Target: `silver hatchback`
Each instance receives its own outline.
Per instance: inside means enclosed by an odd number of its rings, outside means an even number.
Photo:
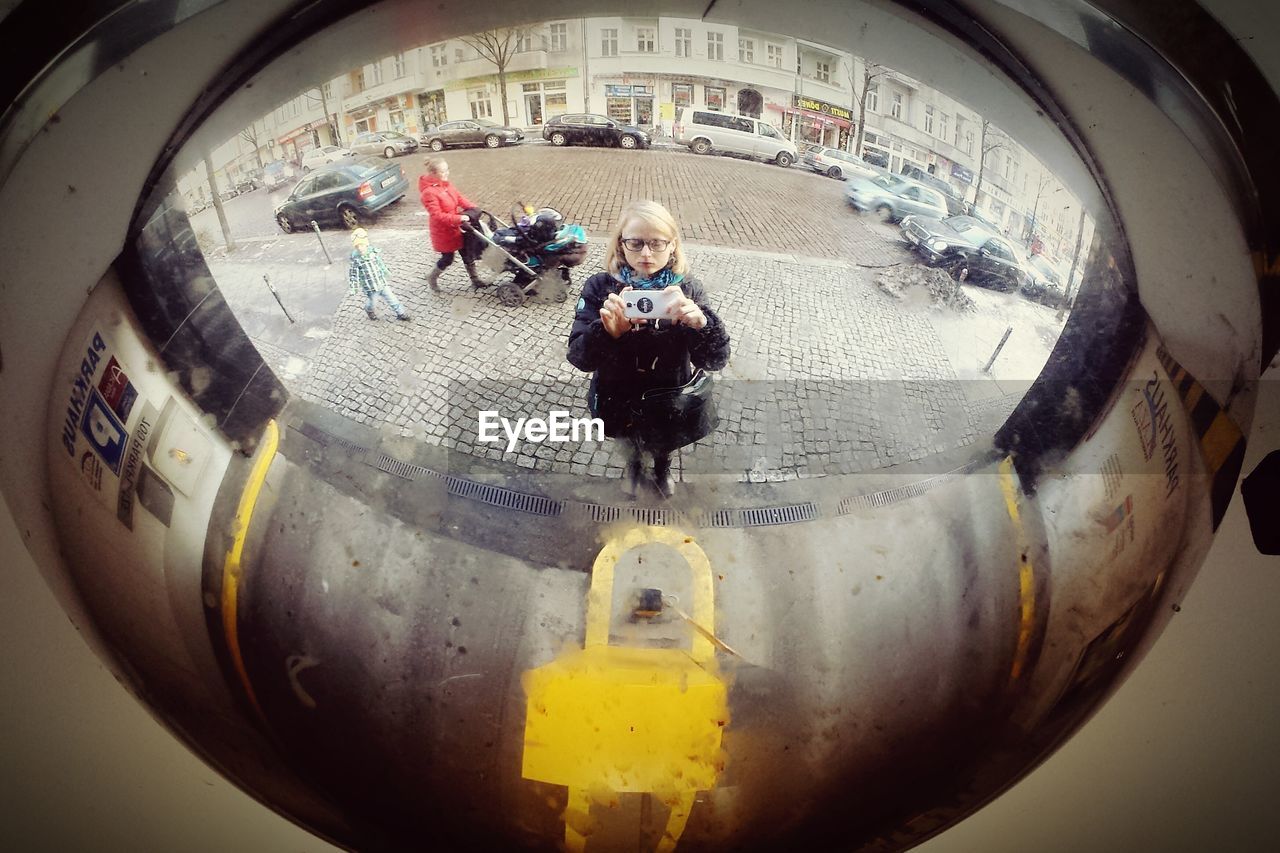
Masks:
[[[418,149],[419,143],[411,137],[395,131],[378,131],[359,134],[349,148],[353,154],[381,155],[389,159],[398,155],[412,153]]]
[[[933,217],[940,219],[948,215],[945,201],[940,192],[917,183],[891,174],[886,174],[874,178],[850,177],[845,197],[853,207],[862,212],[872,211],[881,221],[893,222],[911,214]]]

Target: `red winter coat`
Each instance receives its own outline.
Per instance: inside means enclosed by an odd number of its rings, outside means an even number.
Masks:
[[[459,251],[462,246],[461,223],[467,219],[460,211],[477,206],[446,181],[441,181],[438,177],[429,174],[420,176],[418,188],[421,200],[429,215],[429,228],[433,250],[443,253]]]

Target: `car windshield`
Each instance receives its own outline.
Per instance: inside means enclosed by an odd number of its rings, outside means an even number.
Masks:
[[[987,231],[976,219],[963,215],[955,215],[947,218],[943,220],[949,227],[958,232],[962,233],[974,230],[979,231]]]
[[[876,185],[894,192],[901,190],[907,184],[904,180],[891,175],[881,175],[871,181]]]

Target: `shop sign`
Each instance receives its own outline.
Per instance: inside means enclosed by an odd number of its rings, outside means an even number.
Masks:
[[[606,97],[632,97],[632,87],[629,85],[605,85]]]
[[[794,104],[797,108],[819,113],[848,121],[853,121],[853,113],[849,109],[817,100],[796,95],[794,99]]]
[[[508,85],[514,83],[575,78],[579,76],[576,68],[564,67],[560,68],[545,68],[514,72],[509,72],[505,75]],[[497,74],[490,74],[450,81],[444,85],[444,91],[455,91],[463,89],[473,88],[486,83],[496,84],[498,80]]]
[[[312,130],[314,126],[318,126],[317,123],[312,122],[292,131],[281,137],[277,138],[277,142],[282,145],[287,143],[296,137]]]
[[[971,183],[975,180],[973,172],[957,163],[951,163],[951,173],[952,177],[956,178],[966,183]]]

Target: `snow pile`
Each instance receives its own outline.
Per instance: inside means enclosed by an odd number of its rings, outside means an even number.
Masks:
[[[925,303],[933,307],[962,313],[976,311],[976,306],[970,297],[964,293],[957,282],[941,269],[918,264],[908,264],[885,268],[876,278],[876,283],[881,291],[898,300],[910,303]]]

